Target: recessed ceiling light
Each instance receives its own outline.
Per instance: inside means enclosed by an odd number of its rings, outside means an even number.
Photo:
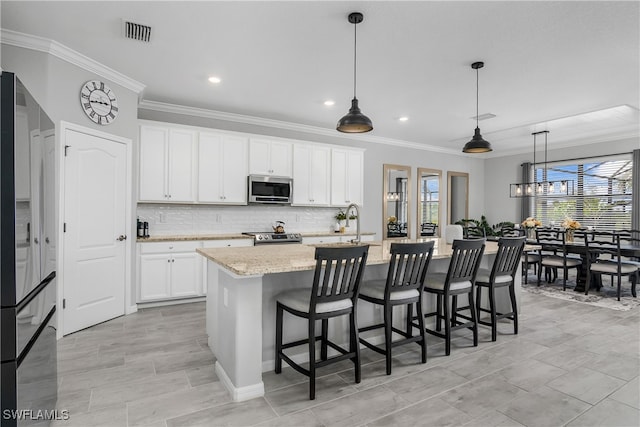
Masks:
[[[221,80],[220,78],[215,76],[212,76],[208,78],[208,81],[212,83],[217,84],[221,82]]]
[[[324,103],[325,106],[332,106],[336,103],[332,100],[326,100]]]
[[[399,117],[398,120],[402,122],[405,122],[409,120],[410,119],[406,116],[401,116],[403,117]]]

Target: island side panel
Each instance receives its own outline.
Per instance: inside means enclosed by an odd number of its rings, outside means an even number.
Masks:
[[[217,360],[215,368],[223,383],[229,390],[234,401],[246,400],[264,395],[264,385],[262,381],[262,330],[261,326],[262,314],[262,276],[243,277],[232,274],[212,261],[208,261],[207,329],[211,348]]]

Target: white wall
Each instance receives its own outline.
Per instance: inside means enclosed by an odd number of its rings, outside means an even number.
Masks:
[[[138,124],[137,119],[138,94],[128,89],[77,66],[46,53],[2,44],[0,65],[3,71],[15,73],[54,123],[56,128],[56,149],[60,153],[63,142],[60,133],[60,122],[65,121],[133,140],[134,164],[137,165]],[[80,102],[80,89],[85,82],[94,79],[104,80],[118,96],[119,114],[116,120],[108,126],[101,126],[92,122],[82,110]],[[137,200],[137,191],[134,191],[132,197],[132,216],[129,220],[129,236],[135,236],[135,208]],[[60,195],[60,165],[56,165],[56,194]],[[62,260],[61,245],[57,244],[57,260]],[[135,267],[135,250],[131,250],[130,263]],[[135,272],[132,267],[129,281],[134,284]],[[135,302],[135,288],[131,286],[131,299]],[[133,176],[136,183],[137,169],[134,165]],[[55,211],[59,212],[60,198],[56,197],[58,202]],[[60,242],[61,232],[57,230],[57,241]]]
[[[525,218],[520,218],[520,199],[509,197],[509,184],[521,182],[521,163],[533,161],[533,152],[509,156],[491,158],[486,160],[485,169],[484,184],[487,190],[485,194],[486,213],[488,222],[494,224],[504,221],[520,222]],[[552,161],[583,157],[589,157],[628,152],[640,148],[640,138],[629,138],[620,140],[606,141],[575,147],[571,147],[552,150],[547,151],[547,160]]]

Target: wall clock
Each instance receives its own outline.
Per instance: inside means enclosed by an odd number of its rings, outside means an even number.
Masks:
[[[90,80],[83,85],[81,90],[80,99],[83,110],[94,123],[101,125],[107,125],[113,122],[117,116],[118,110],[117,98],[114,92],[103,82],[95,80]]]

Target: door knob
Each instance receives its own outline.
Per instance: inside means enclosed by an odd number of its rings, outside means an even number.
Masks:
[[[127,236],[125,235],[121,235],[115,240],[122,241],[123,241],[127,239]]]

